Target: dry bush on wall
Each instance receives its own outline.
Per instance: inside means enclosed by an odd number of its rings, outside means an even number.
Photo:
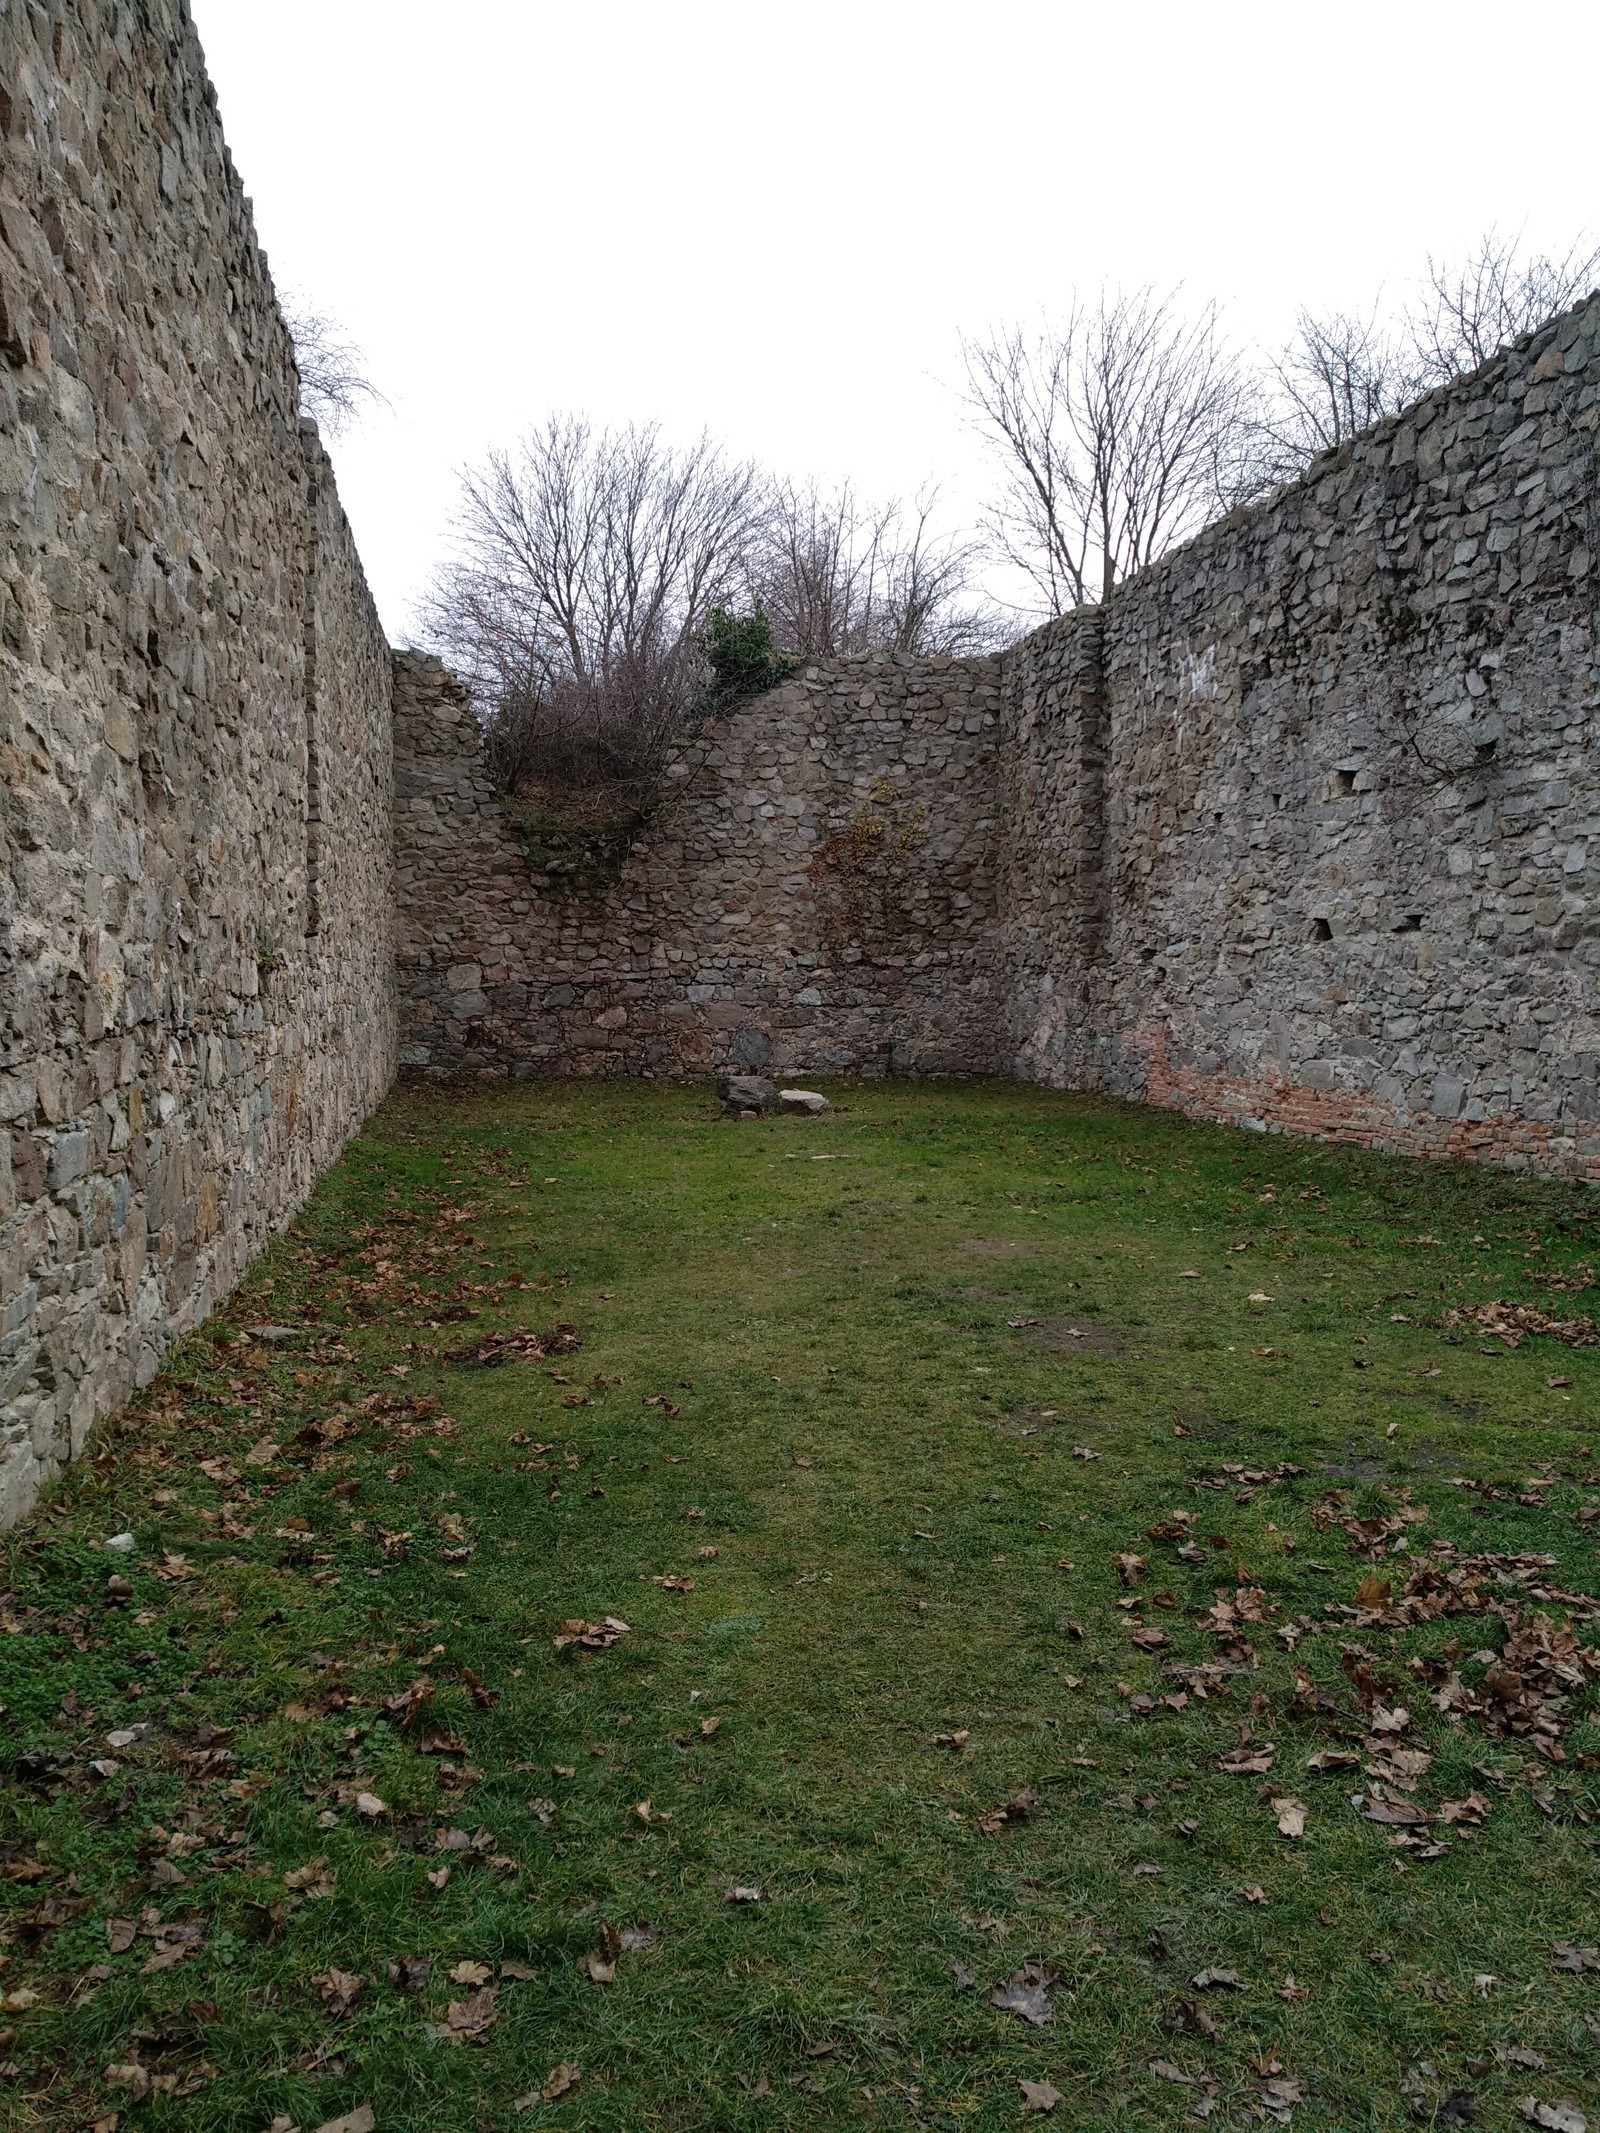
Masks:
[[[868,510],[846,488],[834,495],[763,480],[751,467],[727,461],[706,439],[681,452],[664,444],[655,426],[601,431],[579,418],[560,418],[465,478],[454,553],[426,605],[426,636],[473,689],[493,773],[503,790],[592,817],[620,820],[645,810],[670,743],[706,716],[777,682],[796,660],[883,649],[928,653],[984,650],[1000,636],[994,617],[971,596],[975,548],[934,534],[931,499]]]
[[[464,480],[454,557],[440,575],[424,612],[428,637],[474,691],[495,776],[508,792],[532,781],[592,794],[615,793],[638,806],[672,736],[686,720],[704,679],[696,644],[713,608],[737,596],[762,497],[754,469],[725,461],[706,438],[681,451],[664,444],[655,426],[598,431],[582,418],[553,418],[512,452],[497,451]]]

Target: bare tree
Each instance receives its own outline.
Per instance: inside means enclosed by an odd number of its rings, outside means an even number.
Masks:
[[[1376,309],[1366,315],[1301,313],[1294,338],[1267,373],[1251,445],[1251,462],[1260,487],[1297,477],[1319,453],[1342,444],[1380,420],[1396,415],[1430,388],[1480,366],[1502,346],[1583,298],[1600,280],[1600,250],[1579,239],[1563,256],[1522,254],[1519,237],[1506,238],[1491,230],[1464,261],[1453,266],[1430,257],[1423,293],[1397,320],[1386,321]]]
[[[1074,306],[1063,328],[1028,335],[1019,330],[965,348],[971,401],[998,450],[1006,473],[1000,498],[988,516],[988,530],[1001,556],[1032,579],[1051,613],[1107,596],[1120,580],[1147,564],[1237,498],[1244,473],[1250,382],[1221,339],[1214,305],[1186,320],[1174,301],[1147,290]]]
[[[1339,446],[1378,421],[1401,410],[1426,387],[1419,361],[1408,349],[1400,332],[1382,322],[1375,310],[1367,315],[1333,314],[1320,318],[1302,310],[1292,342],[1272,367],[1261,394],[1251,447],[1251,459],[1260,487],[1297,478],[1319,453]]]
[[[664,444],[655,425],[598,431],[580,417],[553,418],[512,452],[494,451],[481,468],[464,475],[454,558],[442,572],[424,609],[428,635],[474,689],[499,777],[509,790],[526,777],[548,778],[569,787],[645,786],[704,682],[697,642],[712,608],[737,596],[763,502],[755,471],[726,463],[705,438],[683,451]]]
[[[1562,256],[1523,253],[1521,233],[1507,237],[1492,228],[1463,263],[1452,265],[1429,258],[1425,297],[1410,319],[1423,386],[1446,382],[1487,362],[1497,350],[1593,292],[1600,283],[1600,248],[1581,235]]]
[[[938,535],[933,529],[934,496],[923,495],[908,512],[897,502],[873,508],[861,504],[848,484],[830,495],[812,484],[774,484],[749,561],[749,593],[769,618],[777,647],[810,658],[838,657],[887,648],[912,653],[973,654],[993,648],[1004,633],[997,617],[974,593],[978,544]]]
[[[293,296],[280,298],[280,310],[293,342],[300,383],[300,410],[315,419],[324,432],[335,437],[351,426],[370,406],[388,403],[366,374],[364,353],[348,336],[337,321]]]

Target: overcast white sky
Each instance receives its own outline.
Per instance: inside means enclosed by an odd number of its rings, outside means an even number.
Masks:
[[[1222,300],[1239,339],[1280,340],[1299,306],[1363,306],[1382,285],[1399,297],[1428,254],[1465,249],[1493,222],[1557,249],[1600,221],[1593,100],[1600,69],[1600,8],[1591,0],[1550,0],[1536,11],[1473,0],[1181,0],[1110,6],[1063,0],[294,0],[192,0],[229,135],[277,280],[344,322],[390,402],[334,447],[342,493],[388,630],[400,640],[445,538],[457,469],[553,410],[584,410],[605,421],[655,417],[684,439],[708,427],[740,454],[884,495],[938,482],[953,522],[975,514],[986,472],[957,400],[960,335],[1063,306],[1072,288],[1151,281]]]

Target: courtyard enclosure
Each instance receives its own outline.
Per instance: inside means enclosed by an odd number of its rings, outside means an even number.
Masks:
[[[464,692],[438,663],[385,645],[316,430],[301,420],[293,356],[182,0],[14,0],[0,9],[0,760],[0,1523],[14,1519],[278,1231],[404,1062],[430,1077],[695,1076],[730,1064],[806,1074],[997,1074],[1139,1098],[1220,1120],[1600,1180],[1596,581],[1600,298],[1570,311],[1083,608],[991,659],[853,659],[814,668],[682,738],[630,847],[575,875],[494,795]]]
[[[1567,311],[1000,655],[821,660],[679,728],[625,832],[575,840],[548,790],[499,791],[462,680],[381,631],[183,0],[0,0],[0,1519],[0,2067],[14,2133],[446,2133],[824,2128],[1169,2133],[1176,2120],[1341,2128],[1600,2124],[1600,1970],[1592,1902],[1600,1812],[1599,1315],[1600,731],[1600,295]],[[728,1068],[827,1084],[818,1115],[719,1118],[706,1079]]]

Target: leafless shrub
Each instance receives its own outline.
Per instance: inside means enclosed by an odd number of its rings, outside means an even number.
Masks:
[[[1051,614],[1109,595],[1113,587],[1236,500],[1248,478],[1250,380],[1221,338],[1215,306],[1187,320],[1172,299],[1147,290],[1074,305],[1063,327],[1027,334],[1018,329],[965,349],[971,403],[998,450],[1004,472],[1000,498],[988,516],[988,530],[999,555],[1030,578]]]
[[[1501,348],[1592,293],[1600,282],[1600,248],[1581,236],[1561,255],[1523,252],[1521,234],[1507,237],[1492,228],[1465,261],[1454,265],[1430,258],[1424,299],[1411,315],[1410,323],[1424,385],[1443,383],[1488,361]]]
[[[1424,373],[1402,330],[1382,323],[1376,311],[1366,315],[1334,314],[1320,318],[1302,310],[1292,342],[1272,366],[1259,400],[1248,456],[1261,487],[1296,478],[1319,453],[1337,447],[1383,418],[1398,412],[1425,389]]]
[[[310,307],[297,297],[280,298],[280,310],[293,342],[300,383],[300,411],[314,419],[325,434],[337,436],[350,427],[369,407],[388,402],[366,374],[364,354],[335,319]]]
[[[1297,477],[1320,452],[1343,444],[1372,424],[1400,412],[1425,392],[1478,367],[1506,345],[1579,301],[1600,283],[1600,249],[1579,238],[1562,255],[1523,253],[1520,236],[1507,238],[1492,229],[1461,263],[1430,258],[1421,294],[1389,322],[1375,310],[1365,316],[1301,314],[1292,343],[1269,371],[1251,444],[1252,463],[1261,486]]]
[[[778,650],[808,658],[841,657],[877,650],[971,655],[992,649],[1007,634],[997,614],[974,594],[978,543],[941,536],[933,531],[934,498],[924,495],[908,513],[898,502],[875,508],[862,505],[848,485],[829,495],[814,484],[779,483],[770,492],[749,560],[749,595],[766,612]]]
[[[571,789],[647,786],[704,680],[696,642],[712,608],[737,596],[763,500],[753,469],[727,463],[705,438],[684,451],[664,444],[655,425],[598,431],[580,417],[553,418],[512,452],[497,451],[464,479],[454,553],[424,609],[427,633],[473,689],[495,774],[508,791],[531,777]]]

